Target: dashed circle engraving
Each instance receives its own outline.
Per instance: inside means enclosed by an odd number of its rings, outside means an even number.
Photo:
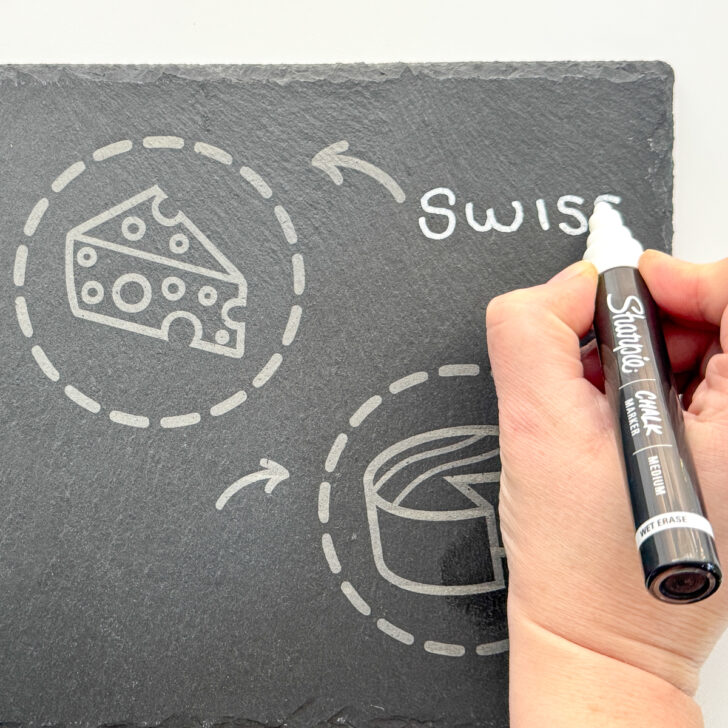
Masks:
[[[297,244],[298,238],[290,217],[282,205],[274,202],[271,187],[253,170],[243,164],[236,172],[264,199],[273,205],[273,215],[281,229],[284,238],[290,246]],[[147,289],[148,281],[124,279],[123,275],[112,289],[113,302],[123,311],[131,313],[140,311],[148,306],[152,288]],[[108,161],[131,151],[135,146],[132,140],[126,139],[107,144],[93,151],[91,157],[94,163],[107,165]],[[32,207],[23,228],[27,241],[35,235],[50,206],[49,197],[42,197]],[[218,417],[235,409],[247,400],[247,392],[239,388],[209,407],[209,416]],[[69,399],[88,412],[96,415],[103,410],[103,405],[87,395],[73,384],[67,383],[63,391]],[[89,168],[84,161],[76,161],[51,183],[51,191],[58,195]],[[142,139],[141,145],[144,150],[170,149],[175,150],[186,150],[185,140],[175,136],[147,136]],[[197,141],[192,147],[196,158],[208,157],[230,168],[233,164],[232,155],[217,147]],[[64,382],[61,375],[39,343],[30,347],[35,360],[42,372],[53,382]],[[148,428],[152,422],[148,416],[111,409],[108,413],[110,421],[135,428]],[[34,340],[35,334],[25,295],[17,295],[16,300],[16,317],[23,336]],[[289,347],[297,335],[303,308],[297,303],[291,306],[286,327],[281,339],[281,347]],[[297,298],[303,294],[305,287],[305,272],[302,254],[296,252],[291,258],[292,273],[291,280],[293,295]],[[140,217],[130,215],[123,219],[121,230],[125,239],[131,243],[139,240],[146,234],[146,225]],[[282,363],[283,355],[276,351],[250,382],[256,388],[260,388],[270,380]],[[13,279],[15,286],[21,289],[25,286],[29,247],[22,242],[17,248]],[[198,411],[181,415],[175,413],[159,418],[159,426],[180,428],[196,424],[202,419]],[[97,281],[87,281],[81,289],[81,300],[88,305],[96,305],[104,299],[104,287]],[[142,296],[138,301],[131,302],[121,295],[124,284],[134,282],[141,286]],[[173,235],[170,239],[170,251],[183,253],[187,249],[183,240]],[[91,253],[85,252],[83,257],[76,260],[84,267],[91,267],[96,263]],[[222,328],[214,335],[219,345],[226,334],[229,341],[229,333]],[[175,296],[174,287],[168,286],[168,292]],[[204,294],[205,301],[211,300],[210,294]]]
[[[353,412],[349,420],[350,431],[337,434],[330,448],[323,466],[327,479],[320,483],[318,493],[318,519],[326,530],[321,536],[321,547],[329,569],[337,578],[341,590],[352,607],[360,614],[375,621],[376,627],[385,634],[402,644],[410,646],[418,643],[416,636],[407,630],[378,615],[367,600],[348,579],[343,578],[343,570],[329,524],[331,519],[331,494],[335,487],[332,483],[332,474],[336,471],[354,430],[387,400],[400,393],[429,381],[431,376],[427,371],[413,373],[392,382],[384,393],[371,396]],[[427,653],[451,657],[460,657],[470,653],[479,656],[487,656],[506,652],[509,648],[509,639],[499,640],[470,645],[427,639],[418,640],[421,646]],[[480,367],[476,364],[453,364],[440,367],[435,374],[439,377],[471,377],[480,375]],[[497,434],[497,426],[483,426],[487,429]]]

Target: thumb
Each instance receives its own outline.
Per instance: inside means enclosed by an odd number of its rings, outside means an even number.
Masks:
[[[698,264],[680,260],[660,251],[648,249],[640,257],[639,270],[658,305],[668,313],[679,318],[701,323],[719,326],[724,312],[728,304],[728,258],[712,263]]]
[[[677,260],[663,253],[650,250],[641,255],[639,269],[652,295],[659,306],[672,316],[702,325],[719,327],[720,352],[707,351],[707,361],[703,365],[704,378],[692,395],[689,411],[706,421],[728,423],[728,346],[728,258],[713,263],[697,264]]]
[[[589,329],[593,321],[597,278],[597,272],[592,263],[581,261],[574,264],[543,285],[513,291],[491,299],[486,311],[487,345],[498,398],[501,428],[544,434],[544,420],[573,418],[578,411],[583,411],[586,401],[604,396],[585,379],[580,353],[579,340]]]

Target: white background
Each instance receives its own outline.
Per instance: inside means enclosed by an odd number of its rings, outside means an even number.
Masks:
[[[577,60],[665,60],[675,68],[675,255],[700,262],[728,256],[728,237],[721,224],[728,190],[728,4],[720,0],[612,0],[608,3],[543,0],[439,0],[370,0],[366,2],[349,0],[259,0],[255,2],[168,0],[105,2],[99,0],[40,2],[33,0],[0,0],[0,63],[286,63]],[[724,676],[728,673],[728,638],[726,634],[705,666],[698,698],[704,709],[706,728],[722,728],[728,724],[728,698]]]

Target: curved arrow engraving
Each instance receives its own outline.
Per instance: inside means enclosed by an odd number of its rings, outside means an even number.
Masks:
[[[384,186],[392,195],[397,203],[405,202],[406,196],[403,190],[391,176],[371,163],[342,153],[348,150],[349,146],[348,142],[341,140],[321,150],[313,157],[311,162],[312,166],[320,169],[328,175],[336,185],[340,185],[344,182],[340,168],[348,168],[357,170],[371,177]]]
[[[264,487],[266,493],[271,494],[275,487],[282,482],[289,478],[290,474],[286,468],[272,460],[263,458],[259,463],[263,469],[247,475],[241,478],[229,486],[219,497],[216,502],[216,509],[221,510],[231,498],[234,495],[245,486],[258,482],[267,481]]]

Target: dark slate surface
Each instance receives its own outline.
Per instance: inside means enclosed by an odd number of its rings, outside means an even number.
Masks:
[[[286,67],[7,67],[0,69],[0,201],[2,468],[0,487],[0,721],[34,724],[181,724],[407,726],[507,726],[506,576],[497,528],[497,411],[484,343],[483,312],[489,299],[505,290],[542,281],[581,255],[585,237],[573,208],[588,214],[597,195],[619,195],[626,219],[643,242],[667,250],[671,233],[671,70],[661,63],[561,64]],[[311,161],[323,148],[347,141],[341,187]],[[491,207],[500,226],[512,223],[522,205],[523,221],[514,231],[472,229],[465,208],[482,227]],[[452,210],[455,226],[449,236],[433,240],[449,223],[442,211],[425,213],[420,198],[437,187],[451,190],[431,196],[429,205]],[[230,485],[250,474],[248,485],[218,501]],[[247,304],[221,313],[224,301]]]

